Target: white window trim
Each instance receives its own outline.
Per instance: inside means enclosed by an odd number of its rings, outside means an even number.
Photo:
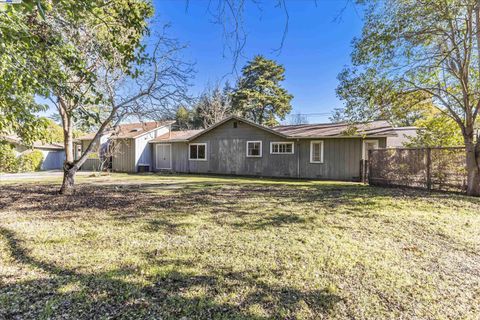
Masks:
[[[263,145],[262,141],[247,141],[246,144],[246,157],[259,158],[263,156]],[[260,154],[258,155],[249,155],[248,153],[249,149],[248,147],[249,143],[259,143],[260,145]]]
[[[375,139],[369,139],[367,140],[363,140],[362,145],[362,160],[366,160],[367,159],[366,154],[366,149],[365,147],[366,143],[372,142],[376,143],[376,147],[378,150],[379,146],[379,140]]]
[[[168,169],[172,169],[172,145],[170,144],[158,144],[156,145],[155,160],[155,166],[156,170]],[[157,167],[157,159],[156,159],[158,155],[158,148],[160,145],[165,146],[165,145],[169,145],[170,147],[170,167],[168,168],[161,168]]]
[[[294,154],[294,142],[289,142],[282,141],[278,142],[270,142],[270,154]],[[292,145],[292,152],[273,152],[273,145],[275,144],[288,144]]]
[[[321,140],[310,141],[310,163],[324,163],[324,142],[325,141]],[[320,161],[314,161],[313,158],[313,144],[319,144],[321,145],[320,150]]]
[[[188,152],[189,160],[192,161],[207,161],[208,154],[207,151],[207,143],[190,143],[188,148]],[[190,152],[191,152],[190,146],[199,146],[201,145],[205,146],[205,158],[203,159],[192,159],[191,156]],[[197,152],[198,154],[198,150],[197,148]]]

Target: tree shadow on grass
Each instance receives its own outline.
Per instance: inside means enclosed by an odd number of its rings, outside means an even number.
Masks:
[[[42,261],[30,255],[29,251],[13,231],[0,226],[0,235],[5,241],[6,249],[16,265],[39,270],[47,275],[35,280],[18,281],[0,284],[0,318],[11,319],[30,319],[47,318],[51,319],[150,318],[177,319],[181,317],[208,319],[214,318],[225,319],[240,319],[293,318],[300,307],[306,305],[317,316],[327,316],[338,302],[342,301],[340,297],[325,290],[301,291],[295,288],[283,286],[271,286],[254,278],[255,272],[232,272],[219,267],[197,274],[182,272],[182,267],[195,265],[194,261],[186,260],[164,260],[156,254],[146,258],[157,267],[170,266],[169,271],[159,276],[151,276],[148,284],[141,284],[121,279],[136,275],[140,271],[129,266],[102,273],[81,273],[74,270],[60,267],[51,262]],[[238,300],[225,300],[224,297],[237,292],[250,287],[250,292]],[[266,314],[256,314],[250,309],[261,305]],[[196,295],[190,295],[189,290],[201,289]]]
[[[315,184],[307,183],[293,186],[278,184],[273,185],[257,184],[222,185],[216,184],[212,187],[204,186],[200,189],[197,183],[185,183],[174,192],[161,193],[170,184],[135,184],[135,188],[127,187],[118,188],[114,185],[79,185],[77,193],[73,196],[60,196],[56,194],[56,187],[51,185],[31,186],[22,186],[16,185],[0,186],[0,209],[24,212],[41,219],[49,219],[56,220],[78,218],[91,219],[93,213],[103,213],[110,219],[126,222],[135,219],[148,217],[155,213],[158,218],[156,222],[152,221],[147,227],[150,231],[166,230],[172,233],[182,229],[178,222],[168,221],[174,211],[180,219],[202,212],[214,215],[212,221],[220,224],[229,223],[238,228],[260,228],[265,226],[298,225],[308,223],[312,221],[294,213],[286,213],[282,206],[298,209],[300,214],[304,210],[315,211],[322,215],[341,213],[361,217],[373,217],[372,212],[385,206],[383,199],[402,199],[410,201],[422,200],[434,203],[452,196],[439,193],[430,193],[418,190],[368,187],[356,184]],[[480,205],[480,200],[457,196],[458,203],[475,207]],[[234,215],[242,220],[233,222],[221,218],[227,215]],[[260,212],[266,208],[270,208],[276,212],[267,214]]]

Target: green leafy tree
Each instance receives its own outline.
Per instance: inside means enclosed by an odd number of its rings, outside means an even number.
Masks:
[[[56,123],[56,122],[51,119],[47,119],[47,126],[46,130],[45,139],[48,142],[56,142],[63,143],[64,138],[63,131],[62,127]]]
[[[4,141],[0,141],[0,172],[7,172],[9,173],[18,171],[18,164],[14,151],[14,147],[9,143]]]
[[[340,83],[336,91],[338,97],[345,102],[347,107],[335,109],[331,121],[336,122],[346,121],[349,122],[358,122],[388,119],[393,125],[400,126],[414,126],[415,122],[428,116],[435,108],[430,94],[418,91],[409,92],[396,91],[395,83],[392,80],[380,77],[375,69],[369,69],[362,73],[357,70],[346,68],[337,76]]]
[[[190,117],[190,113],[188,109],[187,108],[183,106],[179,106],[176,112],[176,117],[175,115],[176,123],[180,129],[188,129]]]
[[[360,97],[360,101],[372,101],[366,104],[352,103],[356,99],[346,99],[346,111],[357,115],[382,114],[391,114],[396,104],[403,96],[415,94],[428,98],[433,106],[454,122],[461,133],[466,150],[467,184],[467,194],[480,196],[480,142],[475,133],[480,105],[480,3],[476,0],[458,0],[446,1],[434,0],[419,2],[415,0],[394,0],[378,1],[357,1],[366,5],[362,36],[354,41],[354,50],[352,56],[354,75],[341,80],[340,88],[349,86],[349,80],[356,79],[345,96]],[[415,105],[423,99],[415,99],[408,107]],[[378,97],[385,99],[384,103],[375,103]],[[362,76],[369,81],[365,87]]]
[[[3,37],[0,55],[7,70],[11,70],[15,77],[2,77],[10,89],[7,95],[15,98],[16,91],[15,78],[23,79],[22,86],[32,88],[27,91],[30,99],[35,95],[40,95],[50,100],[58,110],[63,130],[66,158],[64,166],[64,179],[59,193],[73,193],[75,174],[95,148],[104,131],[130,116],[145,117],[179,99],[186,91],[189,68],[174,55],[182,48],[175,40],[169,39],[161,33],[145,41],[145,37],[150,35],[148,24],[153,14],[152,2],[145,0],[119,0],[107,2],[102,0],[84,1],[59,0],[53,5],[51,1],[25,1],[21,5],[9,6],[4,14],[0,15],[0,26]],[[79,122],[96,129],[96,136],[78,160],[74,159],[73,141],[75,124]],[[12,118],[21,112],[31,115],[32,109],[24,105],[17,111],[7,111],[6,116]],[[13,101],[9,101],[6,105],[12,105]]]
[[[23,172],[30,172],[39,171],[43,162],[43,155],[41,151],[37,150],[30,150],[24,152],[19,156],[18,161],[18,171]]]
[[[407,147],[449,147],[462,146],[464,141],[461,131],[452,119],[437,111],[415,122],[415,125],[419,128],[417,131],[417,136],[411,138],[409,143],[406,144]]]
[[[287,114],[291,111],[292,107],[290,103],[293,97],[280,84],[285,78],[284,74],[285,70],[283,66],[277,64],[275,61],[267,59],[263,56],[257,55],[242,69],[242,74],[232,95],[232,106],[233,112],[237,113],[257,123],[269,126],[273,126],[278,124],[277,118],[284,120]]]

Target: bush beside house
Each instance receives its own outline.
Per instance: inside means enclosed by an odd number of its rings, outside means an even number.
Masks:
[[[18,171],[18,163],[17,159],[15,155],[14,148],[11,144],[4,142],[0,142],[0,172],[7,172],[9,173]]]
[[[29,172],[36,171],[40,170],[43,162],[44,157],[41,151],[37,150],[29,150],[22,153],[17,157],[15,154],[14,147],[10,143],[6,142],[0,142],[0,172],[10,173],[21,172]]]
[[[23,153],[22,153],[18,159],[18,171],[21,172],[25,172],[40,171],[43,160],[43,155],[41,151],[37,150],[33,150],[31,151],[27,151]]]

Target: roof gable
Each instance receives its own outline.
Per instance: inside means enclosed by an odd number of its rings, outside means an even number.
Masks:
[[[189,141],[193,140],[205,134],[206,133],[211,131],[223,124],[233,119],[244,123],[257,128],[273,134],[283,138],[288,138],[285,134],[276,131],[262,125],[260,125],[251,121],[235,115],[231,115],[207,128],[196,134],[187,139]]]

